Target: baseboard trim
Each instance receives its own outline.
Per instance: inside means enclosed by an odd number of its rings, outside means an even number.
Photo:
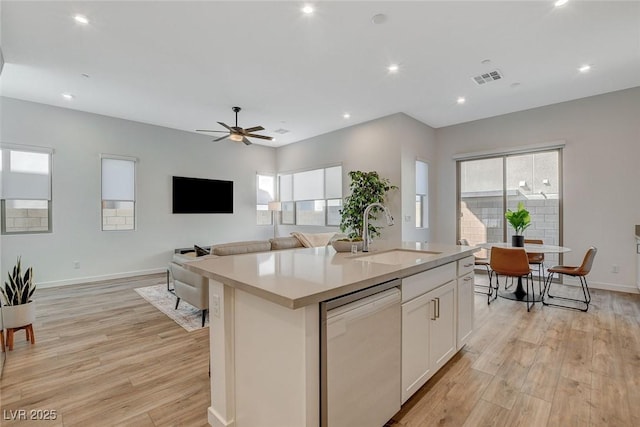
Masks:
[[[226,421],[223,417],[219,415],[213,407],[208,407],[208,420],[210,425],[214,427],[235,427],[235,420],[230,421]]]
[[[119,273],[96,276],[91,276],[68,279],[53,281],[36,283],[37,287],[42,288],[48,288],[72,285],[86,283],[98,282],[102,281],[126,278],[145,275],[163,273],[167,272],[166,268],[154,268],[156,269],[141,270]]]
[[[601,282],[596,282],[588,280],[588,285],[590,289],[596,289],[613,291],[617,292],[637,294],[640,293],[640,290],[636,287],[621,284]],[[580,286],[578,279],[570,278],[565,278],[565,283],[567,283],[576,286]]]

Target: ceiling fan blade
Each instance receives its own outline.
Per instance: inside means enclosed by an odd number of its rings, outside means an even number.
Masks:
[[[252,132],[264,130],[265,129],[261,126],[257,126],[253,127],[244,129],[245,133],[250,133]]]
[[[228,133],[228,131],[211,130],[207,130],[199,129],[195,131],[198,132],[213,132],[224,133]]]
[[[250,145],[252,144],[247,138],[243,136],[242,141],[245,145]]]
[[[230,127],[224,123],[222,122],[216,122],[219,124],[230,131],[232,131],[231,127]]]
[[[225,135],[221,137],[214,140],[213,141],[213,142],[217,142],[227,138],[231,135],[230,134],[226,134],[228,135]]]
[[[253,134],[245,134],[245,136],[249,137],[262,139],[269,140],[273,140],[273,137],[261,135]]]

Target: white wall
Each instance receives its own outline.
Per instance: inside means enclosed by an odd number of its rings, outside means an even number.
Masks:
[[[563,160],[564,194],[564,245],[574,250],[564,257],[564,264],[579,264],[588,247],[594,245],[599,249],[589,281],[597,286],[637,291],[635,284],[635,254],[634,225],[640,222],[640,87],[626,90],[439,129],[435,130],[437,145],[437,215],[436,240],[445,243],[454,243],[456,238],[456,170],[452,155],[477,151],[494,150],[561,140],[566,142]],[[619,273],[612,273],[612,265],[619,265]]]
[[[435,151],[433,129],[401,113],[393,115],[345,128],[277,149],[277,166],[279,171],[283,172],[315,168],[335,164],[343,164],[343,197],[349,195],[349,183],[348,172],[353,170],[376,171],[383,177],[387,178],[400,189],[390,192],[389,208],[395,219],[395,226],[387,227],[383,219],[378,223],[384,226],[381,239],[400,242],[404,236],[403,215],[411,215],[412,220],[408,225],[415,231],[414,204],[408,207],[401,202],[408,197],[413,202],[415,195],[415,177],[409,168],[415,168],[415,158],[429,159]],[[286,235],[293,230],[314,232],[329,231],[339,231],[338,227],[301,227],[279,226],[279,235]],[[418,240],[427,240],[421,234]]]
[[[2,236],[2,275],[14,264],[17,256],[22,255],[24,262],[33,266],[36,282],[58,283],[77,282],[89,279],[115,277],[129,273],[162,270],[170,259],[174,248],[249,239],[266,239],[272,236],[272,226],[256,226],[255,203],[256,199],[255,178],[256,171],[275,172],[275,149],[257,145],[248,146],[227,141],[213,143],[208,136],[7,98],[0,98],[2,111],[0,140],[5,143],[44,146],[54,148],[53,163],[52,205],[53,233],[42,234]],[[101,232],[100,191],[100,152],[137,157],[137,228],[134,232]],[[171,179],[172,175],[228,180],[234,181],[234,214],[172,215],[171,210]],[[80,269],[73,269],[73,261],[80,261]]]

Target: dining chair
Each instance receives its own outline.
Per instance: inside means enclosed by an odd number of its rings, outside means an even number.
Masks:
[[[544,274],[544,253],[528,252],[527,250],[527,255],[530,265],[537,266],[538,271],[538,275],[539,291],[542,295],[542,282]],[[525,244],[533,244],[544,245],[543,240],[537,239],[524,239]]]
[[[598,248],[592,246],[587,251],[580,266],[568,266],[560,265],[552,267],[547,270],[549,274],[546,278],[542,301],[544,305],[556,306],[566,308],[587,312],[591,298],[586,277],[590,272]],[[584,300],[565,297],[555,295],[551,295],[550,290],[553,283],[552,279],[554,274],[562,274],[579,278]],[[547,298],[553,299],[557,299],[576,302],[586,304],[584,309],[570,305],[551,303],[547,301]]]
[[[480,266],[485,268],[487,272],[489,280],[489,284],[488,286],[476,284],[474,282],[474,292],[488,295],[487,296],[487,303],[490,304],[492,293],[492,288],[491,284],[492,280],[492,271],[491,271],[489,258],[482,257],[478,256],[474,252],[474,262],[475,266]],[[458,243],[465,246],[471,246],[467,239],[460,239]],[[480,290],[477,289],[480,288]]]
[[[526,280],[526,298],[522,299],[527,302],[527,312],[535,304],[535,293],[532,273],[529,264],[527,254],[523,248],[510,248],[492,247],[490,254],[490,267],[496,280],[495,292],[497,297],[499,286],[499,276],[505,276],[505,286],[507,278],[515,278],[519,280]],[[531,282],[531,290],[528,289]]]

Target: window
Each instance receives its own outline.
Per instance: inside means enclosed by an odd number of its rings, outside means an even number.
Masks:
[[[416,174],[416,199],[415,197],[416,208],[415,212],[416,228],[429,228],[428,219],[428,164],[425,162],[417,160],[415,168]]]
[[[340,222],[340,216],[339,211],[342,206],[342,166],[331,167],[279,175],[279,192],[282,205],[282,224],[330,226],[337,226]]]
[[[272,225],[272,212],[268,210],[268,203],[275,200],[275,179],[273,175],[265,175],[257,174],[256,178],[257,200],[257,225]]]
[[[101,161],[102,179],[102,231],[135,230],[135,168],[137,159],[129,157],[102,155]]]
[[[0,172],[1,226],[2,234],[35,233],[51,232],[51,166],[53,149],[4,145],[0,148]]]
[[[562,149],[541,149],[540,151],[507,153],[484,157],[458,160],[458,237],[466,239],[473,245],[483,242],[509,242],[514,231],[504,219],[504,214],[507,209],[515,210],[519,201],[524,202],[525,208],[531,213],[531,226],[524,232],[526,239],[541,239],[546,244],[561,245],[562,241],[561,211],[562,187],[561,163]],[[546,261],[551,265],[560,263],[559,255],[545,254]]]

